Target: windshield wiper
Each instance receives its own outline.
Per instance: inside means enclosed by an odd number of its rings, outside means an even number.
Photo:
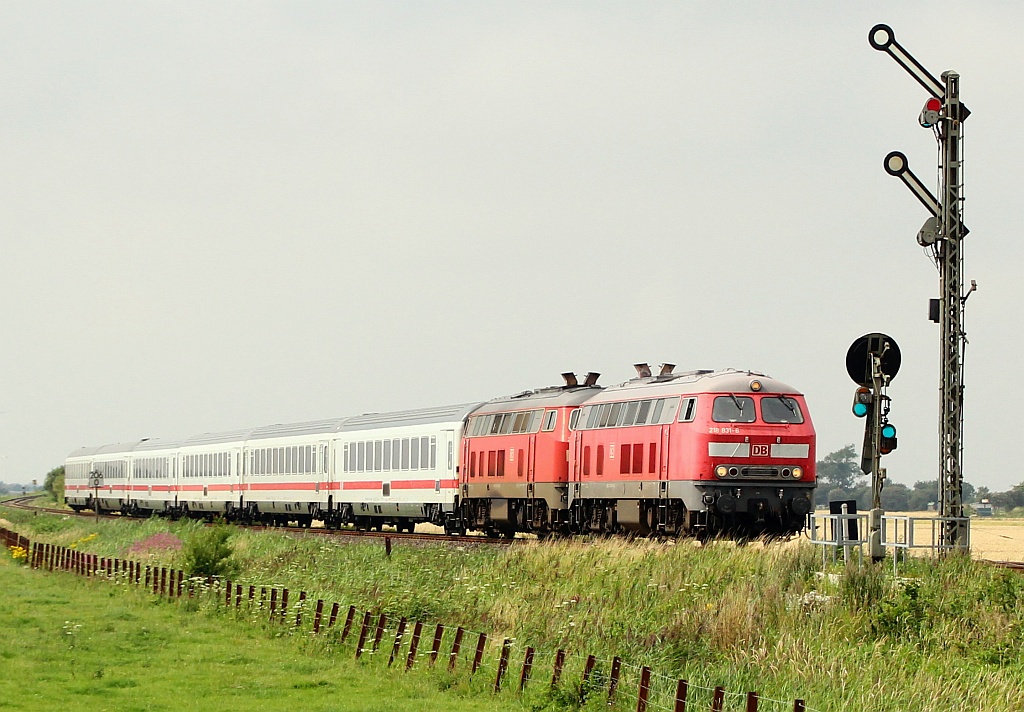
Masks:
[[[776,397],[788,408],[793,415],[797,415],[797,410],[795,404],[783,394],[778,394]]]
[[[732,393],[728,394],[736,406],[739,412],[739,415],[742,416],[743,411],[744,407],[740,400]]]

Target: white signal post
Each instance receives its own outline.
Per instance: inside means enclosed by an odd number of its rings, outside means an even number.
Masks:
[[[942,534],[942,545],[945,550],[967,549],[969,545],[969,525],[964,516],[962,496],[963,356],[967,341],[963,326],[964,306],[967,298],[976,287],[973,281],[969,290],[962,294],[962,240],[969,233],[962,220],[963,188],[962,178],[963,123],[971,113],[959,100],[959,75],[952,71],[943,72],[940,80],[935,78],[897,42],[891,28],[880,23],[870,30],[868,40],[873,49],[886,52],[916,80],[931,96],[926,102],[919,118],[920,125],[934,130],[939,150],[939,191],[936,199],[910,170],[906,157],[902,153],[892,152],[885,157],[884,167],[888,173],[901,179],[932,215],[919,233],[918,242],[929,249],[940,274],[940,295],[937,318],[941,332],[940,365],[940,516],[945,519]]]

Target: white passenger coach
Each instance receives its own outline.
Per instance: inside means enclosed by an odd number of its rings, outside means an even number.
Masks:
[[[459,446],[468,416],[482,404],[475,403],[292,424],[202,435],[182,441],[147,440],[76,450],[66,460],[66,502],[75,509],[93,508],[130,514],[165,513],[175,516],[223,516],[228,519],[279,523],[323,521],[329,526],[352,524],[364,529],[393,525],[411,532],[417,522],[429,522],[452,528],[458,488]]]

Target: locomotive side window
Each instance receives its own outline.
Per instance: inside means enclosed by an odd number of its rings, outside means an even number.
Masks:
[[[761,398],[761,414],[763,422],[777,424],[799,424],[803,422],[803,416],[798,404],[794,399],[781,395],[772,395]]]
[[[753,423],[756,417],[753,398],[745,396],[726,395],[716,397],[713,405],[712,420],[716,422],[739,423]]]
[[[636,422],[636,417],[640,402],[638,401],[631,401],[627,403],[622,420],[621,425],[625,426],[632,425]]]
[[[620,467],[619,474],[630,474],[631,454],[631,444],[622,444],[620,451],[620,459],[619,457]]]
[[[553,410],[547,412],[544,423],[543,430],[547,432],[554,430],[556,424],[557,418],[557,411]]]
[[[642,424],[646,423],[651,409],[652,401],[649,400],[641,401],[635,422],[638,424]]]
[[[572,412],[570,417],[570,421],[569,426],[570,430],[576,430],[579,422],[581,413],[581,409],[577,409]]]
[[[683,407],[680,409],[679,422],[691,422],[694,420],[696,412],[696,406],[697,398],[688,398],[683,401]]]
[[[584,446],[583,465],[583,475],[586,477],[590,475],[590,460],[591,446]]]

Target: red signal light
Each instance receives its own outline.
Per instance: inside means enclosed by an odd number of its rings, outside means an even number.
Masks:
[[[932,96],[926,102],[919,116],[919,122],[922,127],[929,128],[935,126],[938,122],[943,108],[943,104],[941,100]]]

